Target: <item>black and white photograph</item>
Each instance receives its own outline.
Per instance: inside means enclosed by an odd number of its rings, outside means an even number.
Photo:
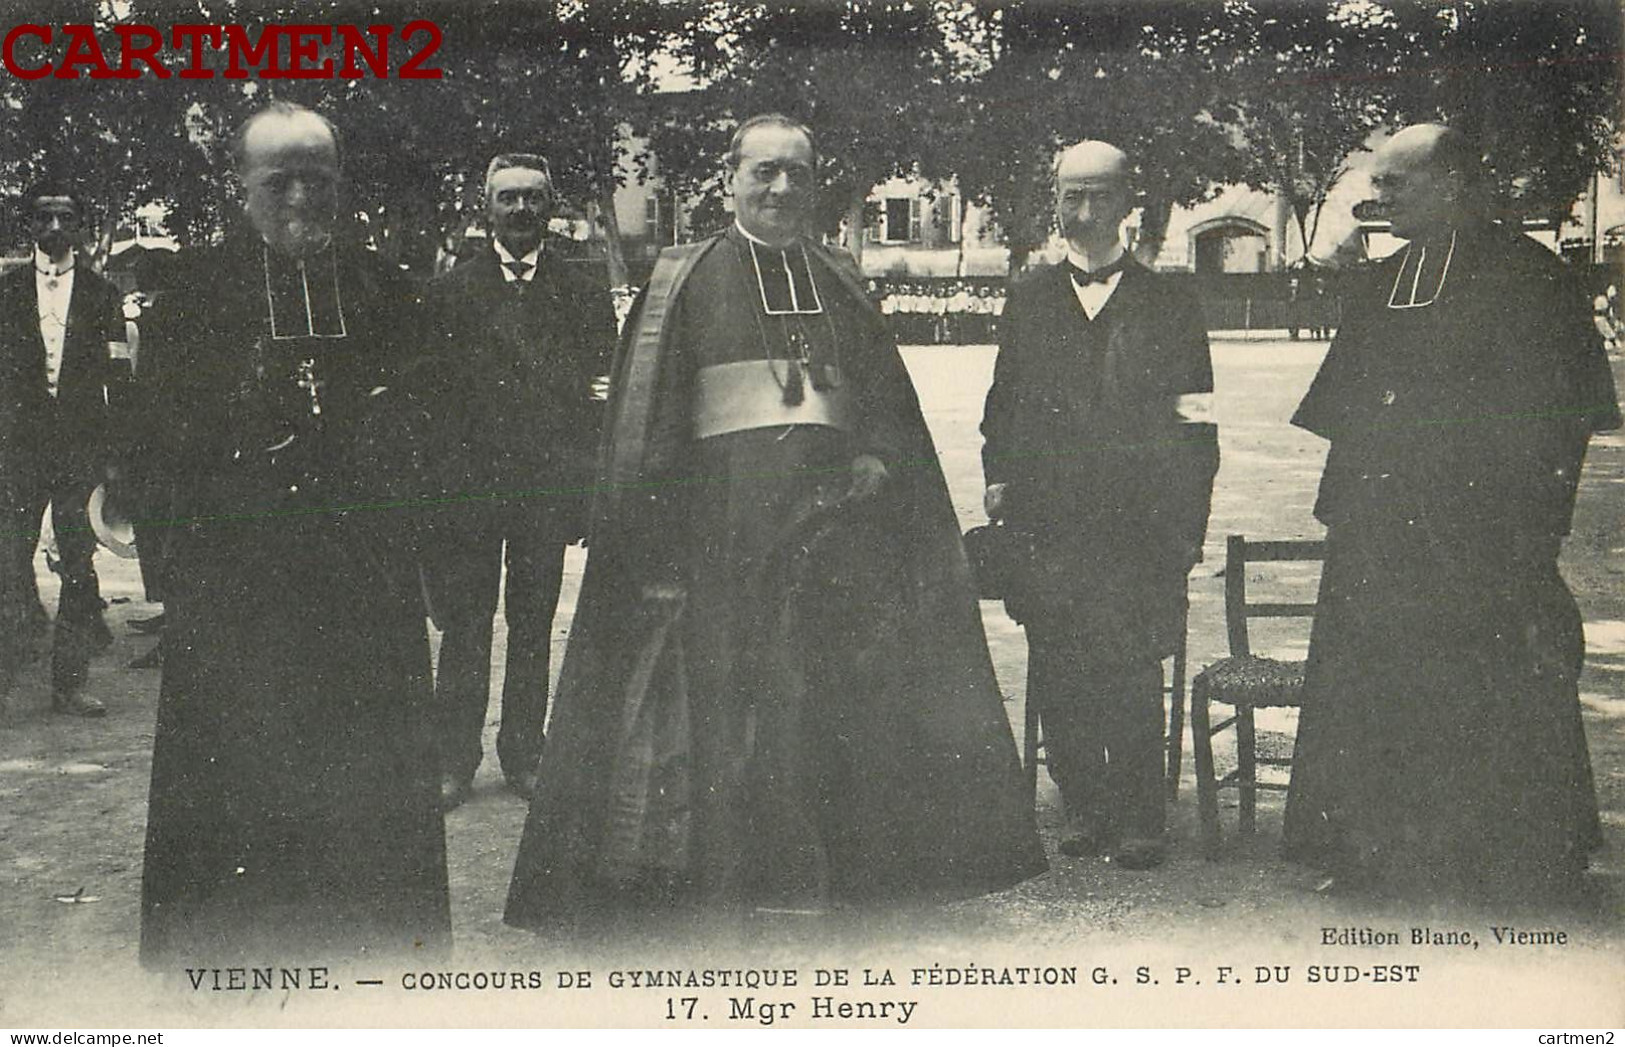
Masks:
[[[1625,12],[1611,0],[6,0],[0,15],[0,1028],[16,1034],[217,1029],[1511,1028],[1591,1035],[1625,1026],[1625,372]]]

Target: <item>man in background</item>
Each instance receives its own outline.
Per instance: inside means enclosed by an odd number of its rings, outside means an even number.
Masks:
[[[491,683],[493,620],[501,595],[508,629],[497,752],[504,778],[512,789],[527,799],[534,788],[547,710],[552,622],[561,586],[565,548],[585,536],[586,489],[591,482],[602,406],[592,395],[593,378],[607,373],[617,331],[608,293],[545,249],[545,234],[554,199],[547,162],[534,154],[502,154],[490,161],[485,181],[489,244],[430,284],[426,297],[433,326],[437,465],[449,503],[436,514],[435,538],[425,565],[438,626],[444,631],[435,685],[443,803],[450,809],[466,799],[483,753],[481,740]]]
[[[64,181],[42,183],[24,196],[34,248],[33,263],[0,279],[0,502],[6,562],[0,565],[0,611],[10,621],[0,661],[18,661],[27,624],[40,614],[33,562],[43,514],[49,506],[58,555],[54,567],[62,583],[52,639],[51,686],[53,712],[90,718],[106,715],[105,704],[83,693],[91,653],[111,643],[93,561],[96,544],[86,513],[90,493],[105,477],[111,450],[106,388],[117,381],[109,345],[125,338],[117,289],[89,269],[75,245],[82,231],[82,197]],[[0,685],[9,673],[0,670]]]

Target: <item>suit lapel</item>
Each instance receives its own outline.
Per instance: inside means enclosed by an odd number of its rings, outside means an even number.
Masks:
[[[469,263],[474,271],[470,274],[471,282],[481,296],[492,299],[497,295],[508,291],[500,262],[493,247],[487,246],[482,253]]]
[[[1127,264],[1112,294],[1092,321],[1085,312],[1065,266],[1056,265],[1048,276],[1047,292],[1057,329],[1052,332],[1064,357],[1072,362],[1067,368],[1078,380],[1067,393],[1086,412],[1096,409],[1097,404],[1108,403],[1116,396],[1125,368],[1135,368],[1143,347],[1137,329],[1151,317],[1144,299],[1146,273],[1133,262]]]
[[[37,283],[32,263],[19,271],[6,283],[6,312],[13,330],[21,332],[15,343],[21,358],[17,363],[25,372],[35,371],[43,381],[46,373],[46,348],[39,322]]]
[[[1049,283],[1049,295],[1053,298],[1055,306],[1061,315],[1066,317],[1068,330],[1081,325],[1087,326],[1091,321],[1078,298],[1075,288],[1065,265],[1057,264],[1051,267],[1048,275]]]
[[[1097,321],[1103,319],[1120,324],[1125,321],[1130,322],[1142,317],[1143,293],[1146,287],[1145,278],[1148,272],[1132,261],[1125,265],[1116,288],[1097,316]]]

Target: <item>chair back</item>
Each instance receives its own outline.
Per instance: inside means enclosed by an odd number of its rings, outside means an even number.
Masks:
[[[1231,534],[1227,539],[1225,578],[1225,610],[1230,654],[1234,657],[1248,657],[1252,655],[1249,642],[1248,619],[1255,618],[1313,617],[1317,605],[1312,593],[1308,602],[1249,602],[1247,598],[1248,564],[1257,562],[1320,561],[1324,559],[1325,541],[1304,539],[1249,541],[1244,536]]]

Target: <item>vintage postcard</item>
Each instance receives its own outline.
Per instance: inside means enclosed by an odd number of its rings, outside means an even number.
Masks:
[[[9,5],[0,20],[0,573],[0,1026],[14,1033],[222,1028],[1522,1027],[1588,1033],[1625,1025],[1625,452],[1619,417],[1625,212],[1618,5],[1397,0],[1277,3],[902,2],[252,3],[108,0]]]

